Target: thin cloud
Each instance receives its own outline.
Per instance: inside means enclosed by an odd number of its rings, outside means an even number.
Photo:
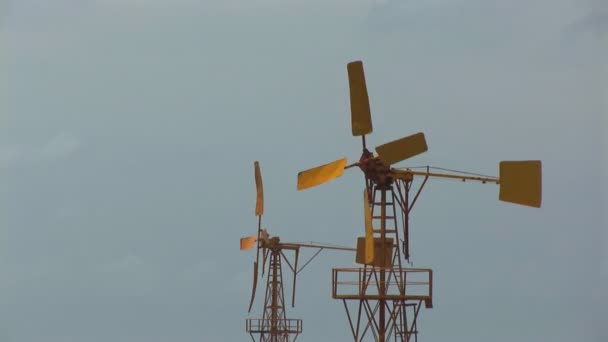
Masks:
[[[287,2],[282,0],[260,0],[256,1],[238,0],[211,0],[202,2],[194,0],[96,0],[98,7],[116,10],[147,9],[154,10],[154,9],[177,10],[185,8],[211,10],[245,11],[258,9],[275,10],[291,10],[299,8],[307,8],[323,10],[341,8],[344,12],[350,11],[354,8],[365,9],[369,7],[370,0],[296,0]]]
[[[572,31],[583,33],[590,32],[593,34],[600,36],[605,35],[608,31],[608,9],[606,10],[601,10],[595,11],[591,13],[575,23],[572,27]]]
[[[170,7],[174,8],[179,7],[185,5],[193,5],[201,2],[193,0],[176,0],[172,1],[164,0],[96,0],[97,6],[116,9],[124,8],[122,9],[131,8],[147,8]]]
[[[4,167],[14,165],[19,162],[23,152],[20,146],[11,145],[7,146],[0,146],[0,166]]]
[[[81,148],[81,142],[73,136],[68,135],[64,133],[61,133],[50,140],[41,150],[41,158],[45,160],[55,160],[64,158],[68,157],[73,154]]]
[[[82,144],[81,140],[71,135],[64,133],[60,133],[49,140],[40,146],[28,146],[24,144],[19,145],[15,144],[11,145],[0,146],[0,167],[13,167],[22,165],[35,164],[42,162],[50,162],[69,158],[76,153],[82,148]]]
[[[134,255],[128,255],[115,261],[102,265],[101,270],[103,272],[111,273],[120,272],[132,271],[132,270],[140,267],[144,262],[138,257]]]
[[[576,39],[585,35],[590,35],[595,38],[599,38],[604,37],[608,31],[608,2],[601,0],[589,0],[584,5],[583,3],[580,9],[582,12],[573,19],[570,24],[565,27],[565,37],[571,39]]]

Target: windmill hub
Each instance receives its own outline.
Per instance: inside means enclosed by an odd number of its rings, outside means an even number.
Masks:
[[[372,153],[365,149],[358,163],[357,164],[364,174],[365,174],[366,178],[371,180],[375,184],[382,188],[389,187],[393,184],[393,178],[391,174],[390,167],[383,163],[378,157],[374,157]]]
[[[275,236],[269,239],[261,240],[261,247],[266,248],[270,248],[272,249],[278,247],[280,244],[280,238],[277,236]]]

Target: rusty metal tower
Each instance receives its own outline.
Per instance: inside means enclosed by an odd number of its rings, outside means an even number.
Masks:
[[[348,165],[345,158],[298,173],[298,191],[319,185],[341,176],[345,169],[357,166],[363,171],[365,178],[364,202],[365,236],[357,239],[356,262],[364,266],[356,268],[333,268],[332,273],[332,297],[343,301],[354,340],[361,341],[371,338],[376,341],[417,341],[418,334],[417,319],[421,307],[433,308],[432,269],[404,268],[402,262],[410,260],[410,230],[409,219],[412,209],[429,177],[447,178],[499,184],[499,200],[532,207],[541,207],[541,162],[537,160],[519,161],[502,161],[499,165],[499,178],[427,166],[417,170],[413,168],[400,169],[391,167],[395,164],[427,151],[427,144],[423,133],[417,133],[376,147],[377,157],[367,149],[365,136],[372,132],[371,114],[362,61],[348,63],[347,69],[349,81],[352,135],[362,137],[362,154],[358,162]],[[415,194],[411,194],[415,178],[423,178]]]
[[[240,250],[248,250],[256,247],[256,260],[254,261],[252,293],[249,306],[249,312],[251,312],[255,297],[259,273],[258,267],[260,252],[262,252],[262,276],[264,276],[268,260],[266,287],[262,318],[250,318],[246,320],[246,331],[254,341],[271,342],[282,342],[295,341],[303,329],[302,319],[288,319],[286,313],[284,282],[282,267],[284,261],[293,274],[292,308],[295,304],[296,282],[297,274],[302,271],[323,249],[349,251],[357,251],[353,248],[311,243],[283,243],[278,236],[271,237],[261,225],[261,220],[264,210],[263,184],[259,164],[256,160],[254,164],[257,197],[255,214],[258,218],[258,225],[257,234],[246,237],[240,239]],[[299,252],[301,248],[308,248],[317,249],[317,252],[300,267],[298,267]],[[286,251],[294,251],[294,257],[291,263],[287,256]]]

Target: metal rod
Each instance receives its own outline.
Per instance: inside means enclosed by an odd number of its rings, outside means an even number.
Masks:
[[[298,270],[296,271],[296,275],[310,263],[323,249],[324,248],[321,248]]]
[[[380,294],[381,298],[386,294],[385,281],[385,276],[386,276],[384,267],[386,266],[386,254],[384,253],[386,240],[386,189],[382,189],[381,192],[381,237],[381,255],[382,267],[380,271]],[[385,300],[380,298],[379,303],[380,308],[379,317],[379,329],[378,334],[379,342],[385,342]]]
[[[324,249],[337,250],[352,251],[356,251],[356,248],[344,247],[340,247],[324,245],[311,244],[295,243],[282,243],[281,245],[285,247],[294,247],[292,248],[300,247],[315,248]]]
[[[290,269],[294,272],[295,272],[296,268],[293,266],[291,264],[288,259],[284,253],[282,249],[279,250],[284,259],[284,260],[288,265]]]
[[[393,172],[397,178],[403,177],[414,176],[426,176],[442,178],[447,178],[465,180],[470,180],[479,181],[483,183],[489,182],[499,184],[500,182],[499,178],[493,177],[480,177],[450,174],[429,172],[430,171],[423,172],[419,171],[405,170],[391,169],[391,172]]]
[[[356,340],[357,338],[350,314],[347,304],[345,299],[343,299],[343,302],[349,323],[353,336],[355,339]]]
[[[272,251],[271,257],[272,273],[272,277],[273,281],[272,286],[272,291],[271,314],[271,340],[276,341],[278,337],[277,325],[278,317],[278,267],[279,263],[277,259],[279,256],[278,252]]]
[[[296,249],[295,252],[295,259],[293,271],[294,276],[293,280],[292,299],[292,307],[296,306],[295,305],[295,298],[296,286],[297,270],[297,266],[299,253],[299,249]]]
[[[409,245],[410,241],[409,226],[409,213],[411,207],[409,203],[409,192],[411,188],[411,183],[406,182],[405,186],[405,198],[404,207],[406,208],[403,212],[404,228],[403,226],[404,232],[404,247],[403,245],[405,259],[409,261],[410,257],[410,252]],[[419,191],[414,199],[414,203],[417,198]],[[425,182],[429,178],[425,177]]]
[[[414,198],[411,203],[407,209],[407,213],[409,214],[409,213],[412,209],[421,192],[429,177],[429,175],[427,174],[424,179],[417,192]],[[408,191],[409,193],[409,188]]]

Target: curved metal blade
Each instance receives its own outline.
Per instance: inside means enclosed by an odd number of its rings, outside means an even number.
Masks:
[[[373,233],[372,216],[371,209],[369,204],[368,193],[367,188],[364,191],[364,208],[365,230],[365,264],[373,264],[374,258],[374,240]]]
[[[258,236],[256,235],[250,235],[252,236],[245,237],[240,239],[240,249],[241,251],[248,250],[254,247],[256,244]]]
[[[346,157],[338,160],[322,165],[303,171],[299,172],[298,175],[297,190],[302,190],[322,184],[339,177],[343,174],[347,161]]]
[[[259,163],[260,162],[256,161],[254,163],[255,172],[256,194],[257,194],[256,199],[256,204],[255,215],[259,216],[263,215],[264,209],[263,186],[262,178]]]
[[[347,69],[349,82],[351,114],[351,123],[353,136],[359,136],[371,133],[373,129],[372,125],[370,108],[362,61],[354,61],[347,64]]]
[[[540,160],[532,160],[528,161],[501,161],[499,165],[499,182],[500,186],[499,195],[499,200],[537,208],[541,208],[542,196],[542,165]]]
[[[256,289],[257,285],[258,273],[258,263],[256,262],[254,262],[254,273],[253,284],[252,293],[250,301],[248,312],[250,312],[255,298]]]
[[[423,133],[420,132],[379,146],[375,149],[380,159],[387,165],[391,165],[412,157],[427,151],[428,149],[425,138]]]
[[[265,267],[268,254],[268,249],[263,249],[262,253],[263,255],[263,261],[262,276],[264,275],[265,271]]]
[[[259,261],[260,244],[261,236],[261,216],[258,216],[258,233],[256,237],[256,265]]]
[[[264,209],[263,196],[263,186],[259,162],[255,160],[254,165],[254,174],[256,186],[256,206],[255,213],[258,218],[258,227],[256,236],[256,260],[254,263],[254,275],[252,293],[249,307],[248,312],[250,312],[254,301],[257,286],[258,274],[258,268],[260,245],[261,221]]]

